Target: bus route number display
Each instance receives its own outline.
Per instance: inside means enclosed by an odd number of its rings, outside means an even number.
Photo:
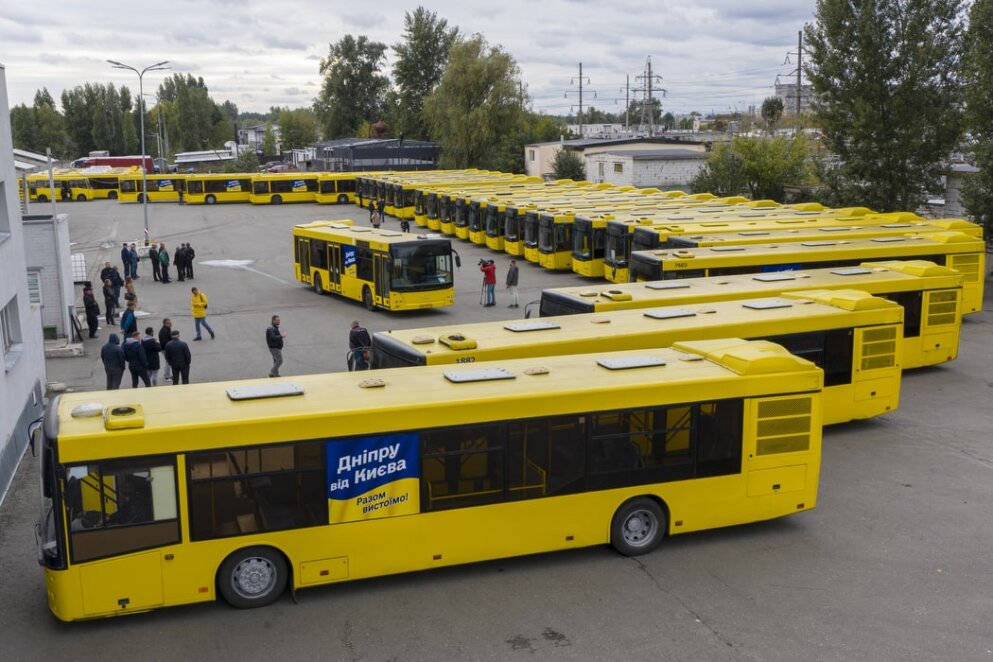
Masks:
[[[327,443],[328,497],[331,503],[331,523],[340,523],[419,513],[419,440],[417,434],[396,434],[331,441]]]

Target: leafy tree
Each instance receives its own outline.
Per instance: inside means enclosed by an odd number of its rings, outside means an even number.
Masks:
[[[766,122],[768,126],[772,129],[782,116],[784,111],[784,104],[781,98],[777,96],[772,96],[765,99],[761,106],[761,115]]]
[[[653,96],[647,106],[647,111],[642,121],[642,110],[646,105],[644,99],[635,99],[630,102],[628,108],[628,120],[631,125],[643,125],[647,126],[649,122],[657,126],[661,124],[662,107],[661,100]]]
[[[22,104],[10,108],[10,121],[13,147],[42,154],[44,149],[39,139],[37,122],[34,109]]]
[[[242,173],[257,172],[260,167],[259,159],[256,153],[250,149],[245,149],[240,151],[236,158],[226,163],[224,167],[224,172],[233,172]]]
[[[965,207],[975,220],[985,226],[987,238],[993,237],[993,96],[990,92],[993,88],[993,0],[975,0],[970,13],[969,27],[965,42],[964,75],[965,80],[966,122],[974,143],[973,161],[980,171],[966,179],[962,194]]]
[[[746,195],[754,199],[771,199],[784,202],[786,184],[801,185],[808,181],[810,169],[807,145],[804,138],[787,138],[783,136],[752,138],[738,136],[728,145],[719,145],[708,159],[704,167],[691,184],[695,192],[711,192],[719,196]]]
[[[262,150],[262,154],[266,156],[273,156],[277,154],[277,146],[275,134],[272,127],[272,123],[267,120],[265,124],[265,130],[263,136],[261,148]]]
[[[692,130],[694,127],[694,118],[690,116],[686,116],[679,119],[677,123],[677,128],[681,130]]]
[[[847,0],[818,0],[816,22],[805,29],[809,56],[805,70],[817,96],[815,111],[828,148],[838,159],[827,181],[837,199],[886,211],[915,209],[925,200],[926,190],[936,188],[942,162],[961,136],[961,91],[957,79],[962,49],[961,0],[880,0],[854,3]]]
[[[552,163],[553,175],[554,179],[571,179],[575,181],[584,180],[586,177],[585,165],[582,159],[576,152],[564,148],[557,151]]]
[[[552,141],[559,138],[562,132],[560,123],[547,115],[526,111],[521,126],[507,134],[500,142],[493,158],[483,165],[489,168],[503,172],[525,173],[525,145],[535,143]]]
[[[64,116],[56,110],[54,100],[44,87],[35,95],[33,108],[36,125],[39,151],[44,152],[45,147],[50,147],[54,156],[65,159],[74,156],[77,148],[66,132],[66,124]]]
[[[363,35],[356,38],[348,34],[336,43],[329,45],[329,55],[321,61],[319,71],[323,79],[321,91],[315,102],[315,109],[321,122],[324,136],[329,139],[353,135],[364,120],[375,119],[380,113],[389,81],[381,72],[385,59],[386,44],[370,41]]]
[[[442,145],[442,167],[465,168],[493,159],[501,138],[521,125],[522,101],[518,78],[519,70],[513,57],[497,46],[489,46],[484,38],[479,34],[456,44],[450,49],[448,65],[440,83],[424,103],[423,115],[433,138]]]
[[[317,138],[316,121],[315,113],[311,110],[306,108],[301,108],[296,110],[284,109],[279,113],[279,122],[282,148],[286,150],[301,148],[314,144]]]
[[[671,130],[676,128],[676,123],[675,116],[670,112],[666,112],[661,119],[661,123],[663,127],[667,130]]]
[[[401,41],[393,45],[397,60],[393,68],[393,74],[398,91],[395,108],[398,112],[393,124],[405,137],[421,139],[429,137],[428,127],[421,116],[424,100],[440,82],[452,46],[458,40],[459,32],[457,27],[448,27],[447,20],[438,18],[436,13],[419,6],[413,13],[407,12],[404,19],[404,35]]]

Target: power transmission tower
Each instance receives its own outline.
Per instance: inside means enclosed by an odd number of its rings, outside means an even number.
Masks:
[[[579,66],[579,73],[578,78],[571,78],[570,85],[578,85],[578,113],[577,117],[579,128],[579,137],[583,138],[583,121],[582,117],[583,107],[583,86],[585,81],[586,85],[590,85],[590,80],[588,77],[584,79],[582,71],[582,64],[580,61]],[[594,91],[594,98],[596,98],[596,94]]]
[[[798,134],[800,130],[802,93],[802,64],[803,42],[803,32],[798,30],[798,43],[796,52],[788,52],[784,64],[790,64],[790,56],[796,55],[797,63],[796,69],[786,74],[788,76],[795,75],[796,79],[795,86],[795,106],[794,110],[795,128],[795,132]]]
[[[656,89],[661,92],[664,98],[666,90],[660,87],[655,88],[655,83],[662,83],[662,76],[652,72],[651,56],[648,56],[643,74],[635,78],[643,83],[643,87],[634,89],[633,92],[641,92],[643,95],[641,119],[641,125],[648,125],[648,136],[652,137],[654,133],[655,118],[654,95]]]

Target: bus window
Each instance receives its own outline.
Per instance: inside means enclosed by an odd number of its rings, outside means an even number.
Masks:
[[[370,281],[374,281],[374,260],[373,258],[374,252],[369,246],[368,242],[356,242],[356,277],[363,280]]]
[[[461,428],[450,428],[422,433],[422,510],[438,510],[481,505],[503,501],[504,495],[504,452],[500,425],[489,425]]]
[[[390,254],[393,264],[402,268],[393,270],[392,275],[391,289],[398,292],[407,289],[417,289],[418,286],[447,285],[453,283],[453,276],[451,250],[449,244],[431,243],[420,244],[396,245],[390,247]]]
[[[516,500],[582,492],[585,488],[585,453],[576,452],[581,440],[585,438],[584,417],[555,417],[508,423],[508,500]]]
[[[163,460],[126,460],[69,467],[67,475],[65,504],[69,523],[72,560],[76,563],[138,550],[179,543],[180,535],[177,509],[175,465]],[[117,533],[125,528],[127,535]]]

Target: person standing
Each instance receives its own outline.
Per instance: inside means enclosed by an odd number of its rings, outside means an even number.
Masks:
[[[186,273],[186,277],[191,280],[194,278],[193,269],[193,263],[195,256],[195,251],[188,241],[185,245],[185,255]]]
[[[123,348],[124,355],[132,378],[132,388],[137,388],[139,379],[143,382],[146,387],[150,387],[150,379],[148,373],[148,365],[147,358],[139,332],[136,329],[131,335],[127,337],[124,343]]]
[[[126,277],[130,276],[131,272],[131,253],[128,245],[126,242],[122,245],[121,254],[121,258],[124,275]]]
[[[123,350],[119,343],[119,339],[116,333],[111,333],[106,343],[101,347],[101,359],[105,369],[106,377],[106,390],[115,390],[119,389],[125,367],[125,358]]]
[[[351,363],[351,370],[367,370],[369,367],[369,362],[371,347],[371,337],[369,333],[365,328],[361,326],[357,320],[352,320],[349,335],[349,344]]]
[[[135,312],[135,308],[133,302],[128,302],[127,308],[120,318],[120,328],[126,343],[133,333],[137,333],[137,320]]]
[[[147,360],[149,380],[152,386],[158,386],[158,376],[161,365],[160,358],[160,353],[162,348],[158,340],[155,336],[153,327],[147,327],[141,341]]]
[[[192,289],[191,304],[192,314],[195,324],[196,335],[194,341],[202,340],[201,327],[204,327],[210,334],[211,339],[216,338],[215,333],[207,322],[206,318],[207,314],[208,300],[204,293],[193,287]]]
[[[188,344],[180,339],[180,332],[174,329],[171,333],[171,338],[164,351],[165,358],[172,370],[173,376],[173,384],[177,385],[181,383],[185,384],[189,384],[189,377],[191,362],[191,353]]]
[[[171,339],[172,326],[171,319],[164,317],[162,325],[158,333],[159,344],[163,351]],[[163,376],[163,381],[168,381],[172,379],[172,375],[171,366],[165,361]]]
[[[512,303],[507,308],[519,308],[518,291],[519,270],[515,259],[511,259],[508,270],[506,280],[506,286],[509,291],[512,298]]]
[[[164,245],[165,244],[159,244],[158,254],[160,263],[161,275],[161,283],[169,283],[170,281],[168,270],[170,262],[170,257]]]
[[[491,307],[495,305],[496,266],[493,260],[481,260],[480,266],[480,270],[483,274],[483,281],[485,293],[485,300],[484,307]]]
[[[273,360],[273,364],[268,377],[279,377],[279,369],[283,362],[282,352],[285,335],[280,331],[280,317],[274,314],[271,319],[271,324],[266,330],[266,342],[271,354]]]
[[[130,257],[131,277],[134,279],[138,279],[139,277],[137,269],[139,258],[136,246],[133,242],[129,248]]]
[[[113,269],[111,262],[105,262],[105,265],[100,274],[100,279],[101,283],[108,279],[112,279],[112,275]]]
[[[102,292],[104,297],[105,305],[106,323],[110,326],[115,326],[115,314],[116,300],[112,280],[109,278],[104,281]]]
[[[185,250],[181,243],[175,250],[173,254],[173,260],[177,273],[177,281],[182,282],[185,280],[186,270],[185,261],[186,257]]]
[[[377,205],[379,217],[380,224],[385,223],[385,210],[386,206],[385,199],[379,200]]]
[[[115,301],[115,307],[120,307],[120,292],[125,283],[117,267],[113,265],[110,278],[113,286]]]
[[[368,205],[369,217],[370,223],[372,223],[376,214],[376,209],[374,201],[370,200]]]
[[[125,305],[133,303],[136,310],[138,309],[138,301],[132,276],[125,279],[124,288],[125,292],[124,296],[126,303]]]
[[[84,287],[83,292],[83,302],[85,314],[89,331],[89,338],[95,338],[99,323],[100,309],[94,296],[92,288],[88,287]]]
[[[153,279],[156,283],[161,280],[161,265],[159,261],[158,251],[156,245],[152,244],[148,252],[149,258],[153,272]]]

